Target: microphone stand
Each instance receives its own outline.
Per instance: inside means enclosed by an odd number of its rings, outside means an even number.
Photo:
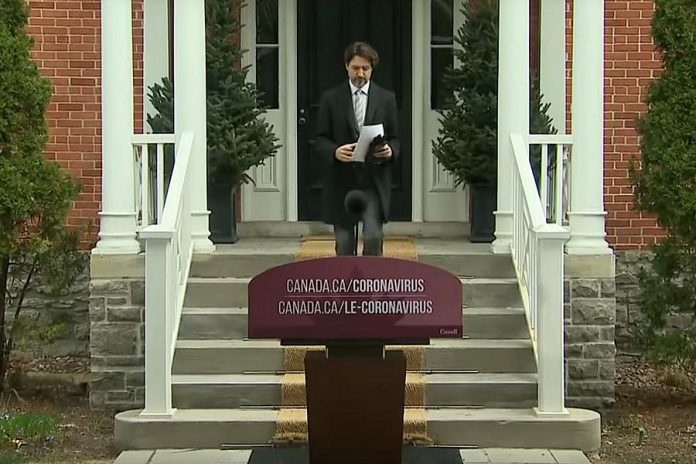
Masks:
[[[359,229],[360,217],[356,213],[355,218],[355,231],[354,238],[355,236],[354,245],[353,256],[358,256],[358,251],[359,233]]]

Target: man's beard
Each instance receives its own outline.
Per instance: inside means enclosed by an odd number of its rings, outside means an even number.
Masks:
[[[356,87],[360,88],[364,86],[367,82],[367,79],[365,78],[354,78],[352,81],[353,85]]]

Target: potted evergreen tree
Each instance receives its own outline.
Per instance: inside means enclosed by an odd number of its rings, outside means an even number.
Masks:
[[[489,242],[493,240],[495,222],[493,214],[497,201],[497,183],[498,67],[499,13],[497,0],[481,0],[463,3],[464,23],[456,33],[454,54],[459,66],[448,69],[443,78],[449,97],[441,112],[441,126],[438,137],[433,143],[433,152],[443,167],[453,174],[457,185],[467,184],[470,189],[470,221],[472,242]],[[549,105],[542,105],[538,86],[532,84],[530,122],[533,133],[553,133],[550,118],[546,115]]]
[[[237,240],[236,227],[236,196],[240,184],[253,181],[246,172],[251,168],[263,164],[267,158],[274,156],[280,146],[271,126],[264,118],[265,110],[261,104],[261,96],[254,84],[246,82],[248,67],[241,66],[242,51],[239,42],[240,25],[237,19],[238,12],[243,3],[239,0],[206,0],[207,126],[208,205],[211,210],[210,226],[212,240],[217,243],[233,243]],[[159,114],[147,119],[154,131],[173,131],[173,88],[166,78],[162,84],[151,87],[150,99]]]

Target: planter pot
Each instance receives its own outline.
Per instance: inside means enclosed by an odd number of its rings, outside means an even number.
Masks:
[[[214,183],[208,185],[207,195],[208,207],[211,212],[209,221],[209,225],[211,234],[211,242],[218,244],[228,244],[238,242],[238,237],[236,227],[236,205],[237,187],[235,184],[223,183]]]
[[[470,220],[471,228],[470,241],[476,243],[489,243],[494,240],[495,224],[494,212],[497,206],[497,188],[495,185],[483,184],[472,184],[470,187]]]

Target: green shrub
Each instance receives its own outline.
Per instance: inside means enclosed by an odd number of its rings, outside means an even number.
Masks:
[[[61,170],[57,163],[46,160],[42,153],[48,137],[44,115],[51,94],[50,80],[42,76],[30,56],[32,41],[25,31],[28,17],[24,0],[5,0],[0,5],[0,381],[5,392],[9,389],[8,374],[10,354],[23,338],[32,337],[48,340],[56,335],[56,328],[48,321],[25,317],[22,312],[27,291],[38,275],[55,291],[62,291],[69,287],[81,270],[82,259],[77,250],[77,233],[65,228],[68,213],[79,192],[78,186],[68,174]]]
[[[206,0],[206,5],[207,127],[208,178],[212,182],[237,184],[251,180],[246,173],[251,168],[263,164],[267,158],[275,155],[279,147],[273,128],[264,118],[265,110],[260,103],[260,95],[254,84],[246,81],[248,67],[240,67],[242,55],[238,40],[240,28],[236,15],[243,2],[237,0]],[[147,118],[153,132],[174,132],[174,92],[170,81],[166,79],[150,88],[149,98],[158,114]]]
[[[653,247],[654,258],[650,269],[646,269],[640,276],[642,294],[641,309],[647,317],[647,323],[641,333],[641,339],[652,356],[664,361],[677,362],[690,368],[696,367],[696,327],[692,322],[691,327],[672,327],[669,321],[671,314],[696,318],[696,124],[696,28],[696,4],[691,0],[657,0],[652,31],[655,42],[662,54],[663,70],[661,77],[652,82],[647,98],[648,112],[639,120],[638,131],[641,137],[642,160],[634,160],[631,173],[635,186],[636,208],[655,215],[659,225],[665,228],[668,237]]]
[[[445,169],[454,174],[456,184],[482,184],[493,185],[497,184],[498,108],[498,67],[499,15],[498,0],[482,0],[475,2],[463,2],[462,11],[465,20],[456,33],[454,54],[459,64],[445,72],[444,84],[450,97],[441,111],[441,127],[437,138],[432,145],[434,154]],[[530,121],[531,133],[555,133],[547,113],[550,104],[543,104],[537,78],[532,77],[530,92]],[[541,150],[532,150],[531,156],[537,175]]]

